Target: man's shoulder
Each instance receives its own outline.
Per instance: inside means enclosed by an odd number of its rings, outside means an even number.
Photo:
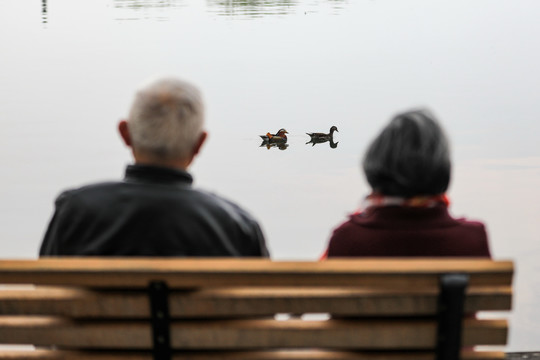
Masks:
[[[229,240],[238,251],[237,256],[262,256],[267,257],[269,254],[260,225],[256,219],[246,210],[235,202],[213,192],[199,189],[193,189],[192,192],[197,196],[200,201],[197,201],[197,207],[201,206],[205,208],[200,214],[205,214],[205,218],[209,213],[222,226],[226,229],[228,234],[233,237]]]
[[[192,193],[205,205],[228,212],[232,214],[238,214],[242,216],[251,218],[251,216],[248,212],[237,203],[223,196],[210,191],[199,189],[192,189]]]
[[[77,187],[73,187],[63,190],[57,197],[56,202],[59,203],[77,199],[94,198],[99,195],[107,194],[122,186],[122,183],[118,181],[103,181],[84,185]]]
[[[104,204],[112,202],[114,203],[117,198],[139,198],[142,203],[155,202],[165,202],[174,207],[177,205],[183,207],[203,208],[211,212],[229,216],[238,220],[254,220],[250,213],[235,202],[223,196],[217,194],[211,191],[189,187],[182,188],[167,186],[162,186],[158,184],[151,186],[147,184],[140,186],[123,181],[105,181],[85,185],[64,190],[59,195],[56,200],[57,205],[68,203]]]

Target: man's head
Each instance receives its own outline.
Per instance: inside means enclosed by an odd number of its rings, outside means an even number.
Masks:
[[[450,181],[451,167],[449,143],[443,130],[435,118],[428,110],[415,110],[406,112],[396,115],[371,144],[366,152],[363,162],[363,166],[366,177],[373,190],[382,194],[390,196],[411,197],[419,195],[434,195],[444,193],[447,189]]]
[[[132,148],[136,162],[150,164],[186,168],[191,162],[200,149],[206,137],[204,129],[204,106],[200,92],[196,87],[186,82],[173,78],[163,78],[146,85],[136,93],[127,121],[121,121],[119,125],[119,131],[126,144]]]

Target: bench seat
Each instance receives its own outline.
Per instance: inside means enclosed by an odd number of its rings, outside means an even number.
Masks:
[[[344,259],[319,262],[279,262],[261,259],[85,258],[45,258],[38,260],[0,260],[0,329],[0,344],[36,346],[36,350],[0,350],[0,359],[142,359],[282,359],[371,359],[375,360],[450,359],[504,359],[503,351],[474,351],[476,345],[505,345],[508,331],[507,319],[477,319],[474,314],[481,311],[507,311],[511,310],[513,262],[480,259]]]

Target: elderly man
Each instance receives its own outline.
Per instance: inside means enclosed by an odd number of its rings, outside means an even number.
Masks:
[[[93,184],[64,192],[56,199],[56,210],[45,235],[40,251],[40,256],[72,255],[103,256],[269,256],[259,224],[245,211],[233,203],[216,195],[192,188],[192,176],[186,171],[208,136],[203,127],[204,109],[200,93],[194,86],[170,77],[154,82],[143,88],[137,93],[127,120],[121,121],[118,126],[121,137],[131,150],[136,164],[127,167],[123,181]]]

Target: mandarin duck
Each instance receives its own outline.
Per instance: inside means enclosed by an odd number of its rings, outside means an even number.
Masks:
[[[287,136],[285,135],[289,133],[286,130],[282,128],[275,134],[271,134],[269,131],[266,135],[258,135],[261,137],[263,141],[271,143],[280,142],[287,142]]]

